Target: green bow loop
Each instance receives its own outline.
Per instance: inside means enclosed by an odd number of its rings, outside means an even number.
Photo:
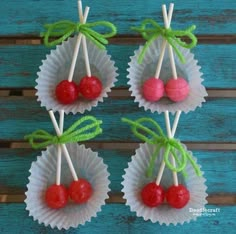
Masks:
[[[96,119],[95,117],[91,116],[85,116],[78,120],[73,124],[60,136],[55,136],[43,130],[37,130],[30,134],[25,136],[24,139],[28,140],[31,145],[34,149],[44,148],[50,145],[55,144],[61,144],[79,142],[88,140],[93,138],[102,133],[102,130],[100,126],[102,123],[102,121]]]
[[[164,150],[163,158],[168,168],[172,171],[181,172],[186,176],[185,169],[189,160],[194,169],[196,174],[201,177],[201,172],[198,166],[195,162],[192,157],[184,147],[181,142],[174,138],[168,138],[163,132],[161,128],[157,122],[150,118],[141,118],[135,121],[130,120],[122,117],[122,121],[127,123],[131,125],[131,129],[135,136],[149,144],[156,145],[156,147],[151,157],[147,171],[147,176],[150,177],[152,176],[155,165],[155,162],[158,156],[161,152],[161,150]],[[171,157],[173,156],[176,162],[176,167],[173,166],[171,162]],[[143,124],[148,124],[149,128]]]
[[[160,36],[161,36],[167,40],[167,41],[172,47],[175,52],[182,63],[186,62],[184,57],[180,50],[178,49],[177,45],[178,45],[185,48],[190,49],[196,46],[197,44],[197,39],[193,32],[196,28],[196,27],[197,26],[193,25],[188,28],[184,30],[174,30],[170,28],[166,29],[167,28],[162,27],[156,22],[152,19],[146,19],[142,22],[140,27],[132,27],[131,29],[140,33],[141,33],[142,37],[147,41],[144,46],[139,56],[138,61],[140,63],[141,63],[148,48],[152,43],[155,40]],[[181,37],[186,37],[191,41],[188,43],[182,41]]]
[[[61,20],[63,21],[59,21],[52,24],[48,24],[44,26],[47,31],[40,34],[44,39],[44,44],[47,46],[54,46],[59,44],[64,41],[73,34],[76,33],[81,33],[87,38],[93,42],[97,47],[101,49],[105,49],[104,45],[108,45],[108,40],[105,38],[109,38],[112,37],[116,34],[117,30],[115,26],[111,23],[107,21],[99,21],[91,23],[87,23],[83,24],[84,23],[76,22],[77,23],[67,20]],[[111,31],[110,32],[102,34],[97,32],[93,29],[95,27],[103,27],[107,28]],[[52,40],[53,37],[60,37],[57,39]]]

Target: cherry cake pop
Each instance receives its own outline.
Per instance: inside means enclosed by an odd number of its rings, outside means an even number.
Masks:
[[[144,186],[141,192],[141,197],[143,202],[146,206],[151,207],[151,208],[156,207],[160,205],[164,202],[165,194],[164,190],[161,186],[156,184],[155,182],[151,182]]]
[[[143,95],[146,100],[152,102],[158,101],[159,99],[163,97],[164,93],[164,84],[162,80],[160,79],[154,78],[156,77],[152,77],[148,79],[143,83],[142,89]]]
[[[90,198],[92,196],[93,190],[91,185],[86,179],[82,178],[81,178],[76,181],[74,181],[70,184],[69,191],[69,195],[70,197],[75,203],[80,204],[86,203]]]
[[[176,79],[172,78],[169,80],[168,81],[165,86],[165,91],[169,99],[173,101],[174,102],[179,102],[185,100],[189,94],[189,85],[187,81],[184,78],[180,77]]]
[[[78,90],[77,86],[75,82],[66,80],[62,80],[56,87],[55,91],[56,97],[59,103],[64,104],[70,104],[76,101],[78,97]]]
[[[86,76],[81,79],[81,80],[78,87],[79,91],[84,98],[91,100],[93,100],[100,96],[100,95],[102,91],[102,83],[99,78],[98,78],[95,76],[90,76],[92,77]]]
[[[65,207],[68,201],[69,196],[66,187],[62,185],[61,185],[54,184],[47,188],[45,195],[45,201],[49,208],[57,209]]]
[[[174,208],[180,209],[187,205],[190,199],[190,194],[186,187],[184,185],[180,184],[178,185],[173,185],[170,187],[168,189],[166,193],[166,199],[169,205]]]

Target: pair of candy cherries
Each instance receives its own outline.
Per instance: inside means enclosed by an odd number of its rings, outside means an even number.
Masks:
[[[89,100],[93,100],[97,98],[101,94],[102,90],[102,84],[98,77],[93,76],[89,77],[90,76],[86,76],[84,77],[83,77],[78,85],[73,81],[63,80],[56,86],[56,90],[55,91],[56,97],[59,103],[64,104],[71,104],[76,101],[79,97],[80,94],[85,98]]]
[[[189,85],[187,81],[183,78],[181,77],[176,78],[178,79],[171,78],[164,86],[164,82],[160,79],[156,79],[158,78],[151,77],[144,82],[142,88],[143,95],[146,100],[151,102],[155,102],[159,100],[163,97],[165,93],[170,100],[174,102],[178,102],[182,101],[186,99],[189,93]]]
[[[178,209],[180,209],[184,207],[188,202],[190,198],[190,194],[186,187],[185,186],[181,184],[177,185],[173,185],[167,189],[166,193],[162,187],[162,186],[158,185],[154,182],[151,182],[144,186],[141,191],[141,197],[144,204],[149,207],[153,208],[158,206],[162,204],[166,198],[167,203],[172,207]]]
[[[55,209],[57,209],[62,208],[66,206],[69,200],[69,198],[75,202],[77,204],[83,204],[87,202],[92,195],[93,191],[91,184],[85,179],[81,178],[76,181],[73,181],[70,185],[68,189],[63,185],[61,183],[60,185],[54,184],[47,188],[45,195],[45,201],[48,207]]]

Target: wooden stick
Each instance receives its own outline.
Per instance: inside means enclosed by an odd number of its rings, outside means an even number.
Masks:
[[[61,144],[62,150],[65,156],[70,170],[72,174],[74,180],[77,181],[78,181],[78,178],[76,173],[72,162],[70,157],[69,153],[65,144]],[[59,128],[54,114],[53,111],[49,111],[49,114],[55,130],[57,135],[59,136],[63,134],[62,133]]]
[[[155,76],[153,76],[157,79],[159,78],[162,65],[164,57],[166,47],[167,43],[168,42],[164,39],[162,43],[161,50],[158,62],[156,69]],[[174,5],[172,2],[169,7],[168,17],[166,16],[167,17],[167,21],[165,23],[165,28],[169,28],[171,23],[172,16],[174,7]],[[162,11],[164,10],[166,13],[166,5],[162,5]]]
[[[91,71],[89,59],[87,45],[86,38],[83,34],[82,39],[83,51],[84,55],[86,70],[87,76],[90,77],[91,77]],[[81,24],[84,20],[83,13],[82,5],[82,1],[80,0],[78,2],[79,16]]]
[[[79,47],[80,49],[81,40],[83,35],[82,33],[78,33],[80,34],[78,35],[75,47],[73,56],[71,65],[68,78],[68,81],[71,82],[73,78],[76,62],[79,52]],[[87,23],[86,22],[88,15],[89,11],[89,7],[87,7],[86,6],[84,15],[83,19],[83,23]]]

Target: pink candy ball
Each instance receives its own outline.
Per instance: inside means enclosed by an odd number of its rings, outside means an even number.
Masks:
[[[162,80],[160,79],[152,78],[150,78],[146,80],[143,85],[142,88],[144,98],[148,101],[154,102],[159,100],[159,99],[163,97],[164,93],[164,84]]]
[[[174,101],[175,102],[179,102],[185,100],[189,93],[189,86],[187,81],[183,78],[180,77],[176,79],[172,78],[166,83],[165,90],[166,94],[170,100]]]

